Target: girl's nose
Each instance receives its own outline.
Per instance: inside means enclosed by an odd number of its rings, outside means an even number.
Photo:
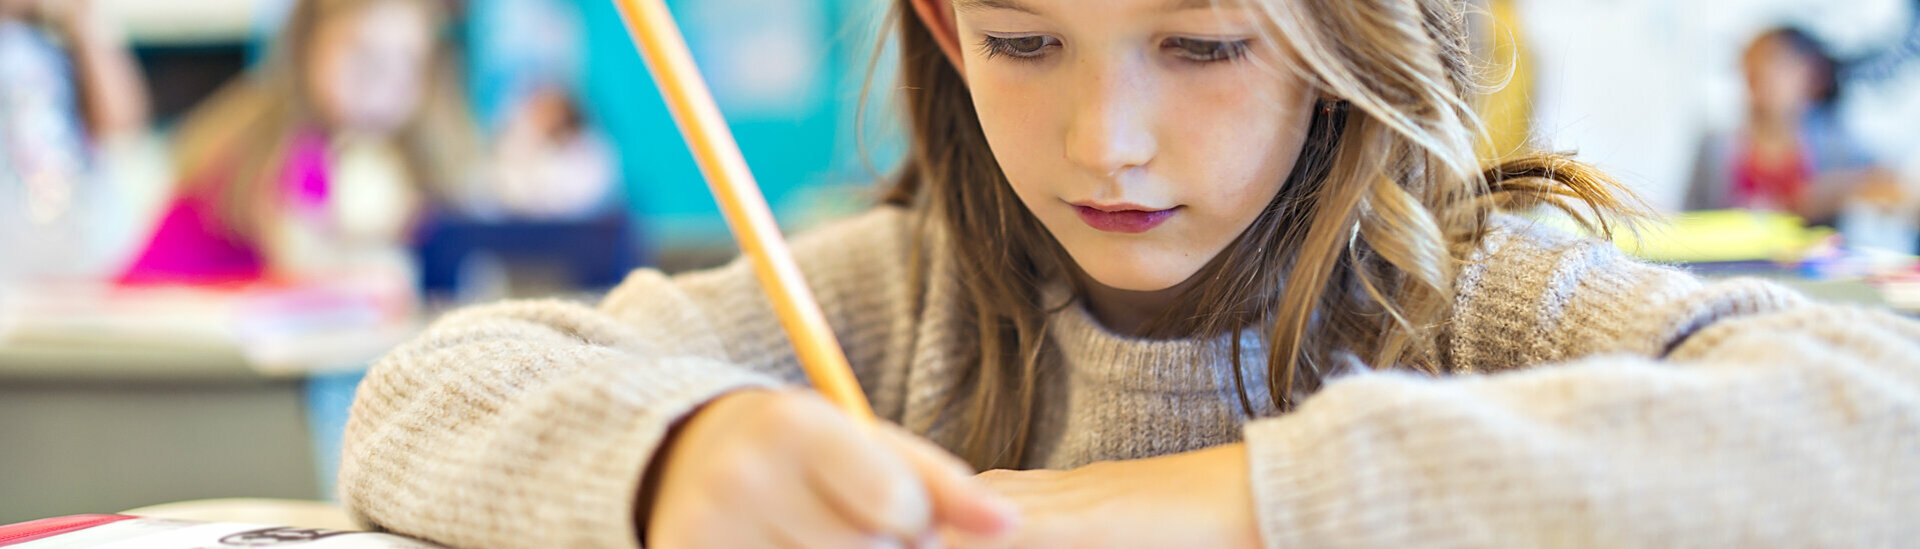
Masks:
[[[1154,92],[1144,66],[1130,67],[1125,63],[1105,64],[1089,60],[1080,60],[1074,84],[1080,92],[1074,95],[1067,127],[1065,153],[1069,161],[1098,176],[1110,178],[1129,168],[1146,166],[1157,153],[1157,142],[1152,130],[1154,112]]]

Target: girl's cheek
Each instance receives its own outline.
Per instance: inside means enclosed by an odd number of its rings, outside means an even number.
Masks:
[[[1267,90],[1244,85],[1214,87],[1215,91],[1199,95],[1193,112],[1184,113],[1186,141],[1193,145],[1191,153],[1198,156],[1198,164],[1208,171],[1201,180],[1218,182],[1209,193],[1216,204],[1228,205],[1234,208],[1263,208],[1279,190],[1302,150],[1311,120],[1301,109],[1310,109],[1310,105],[1298,90],[1290,89],[1287,81],[1275,86],[1270,79]]]
[[[984,130],[992,148],[1006,168],[1012,169],[1024,165],[1058,147],[1058,143],[1049,144],[1047,140],[1059,101],[1045,85],[1036,85],[1028,75],[1010,75],[1000,71],[979,70],[974,72],[970,88]]]
[[[310,94],[320,115],[333,124],[346,124],[349,120],[351,95],[347,92],[349,87],[342,73],[344,64],[337,50],[322,43],[318,44],[309,59],[307,79]]]
[[[381,96],[369,98],[369,114],[377,119],[376,124],[383,126],[395,126],[403,122],[419,102],[424,85],[419,75],[424,74],[429,69],[421,59],[388,54],[369,58],[369,63],[376,63],[377,69],[367,71],[378,83],[370,83],[369,88],[381,90]]]
[[[382,95],[379,90],[368,89],[358,44],[352,38],[353,19],[327,21],[320,24],[310,51],[307,68],[310,91],[316,107],[327,121],[336,127],[359,127],[364,125],[366,98]]]

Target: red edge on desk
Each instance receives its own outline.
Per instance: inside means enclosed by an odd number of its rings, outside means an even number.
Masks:
[[[89,528],[109,523],[136,518],[132,516],[104,514],[90,514],[58,517],[30,521],[16,524],[0,526],[0,547],[15,545]]]

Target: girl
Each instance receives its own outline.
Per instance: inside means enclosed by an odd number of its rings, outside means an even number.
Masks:
[[[458,312],[378,364],[361,387],[347,434],[341,482],[344,504],[368,524],[469,547],[886,547],[942,545],[1043,547],[1546,546],[1738,545],[1853,546],[1911,540],[1920,501],[1920,326],[1884,313],[1820,305],[1761,280],[1708,283],[1672,269],[1635,263],[1601,241],[1574,238],[1494,212],[1500,206],[1583,201],[1582,218],[1620,209],[1610,186],[1593,170],[1552,155],[1519,158],[1482,173],[1473,155],[1475,129],[1458,3],[1441,0],[899,0],[903,90],[913,129],[909,160],[885,207],[798,239],[794,248],[878,414],[902,426],[862,430],[804,391],[794,357],[744,263],[673,278],[639,270],[595,309],[558,302],[510,303]]]
[[[121,278],[126,283],[223,283],[318,276],[342,269],[356,246],[394,244],[408,215],[410,181],[445,178],[450,172],[444,157],[456,132],[437,130],[460,111],[435,97],[442,92],[431,68],[438,66],[435,37],[443,16],[434,0],[300,0],[293,9],[263,69],[228,85],[184,121],[177,137],[176,158],[181,177],[177,197],[162,215],[149,242]],[[342,206],[354,196],[397,194],[399,199],[367,200],[382,214],[365,221],[344,215],[369,205]],[[390,142],[398,145],[399,155],[388,154]]]
[[[1743,207],[1787,212],[1817,224],[1833,225],[1853,201],[1876,205],[1902,216],[1910,215],[1912,197],[1907,197],[1894,173],[1876,165],[1873,158],[1841,126],[1838,109],[1842,88],[1840,65],[1809,33],[1791,27],[1765,31],[1745,49],[1741,62],[1750,98],[1744,127],[1731,134],[1710,136],[1702,144],[1687,205],[1689,209]]]
[[[109,161],[126,155],[116,154],[146,129],[149,105],[141,72],[112,16],[94,0],[0,0],[0,87],[0,254],[10,259],[0,266],[0,278],[95,275],[105,232],[96,226],[106,217],[95,213],[112,208]]]

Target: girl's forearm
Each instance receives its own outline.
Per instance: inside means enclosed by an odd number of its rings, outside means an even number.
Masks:
[[[143,130],[147,125],[150,107],[144,79],[138,65],[129,51],[125,38],[113,23],[87,1],[79,1],[65,8],[72,11],[60,15],[59,24],[69,43],[69,54],[74,64],[77,88],[81,100],[83,115],[91,135],[100,140]]]

